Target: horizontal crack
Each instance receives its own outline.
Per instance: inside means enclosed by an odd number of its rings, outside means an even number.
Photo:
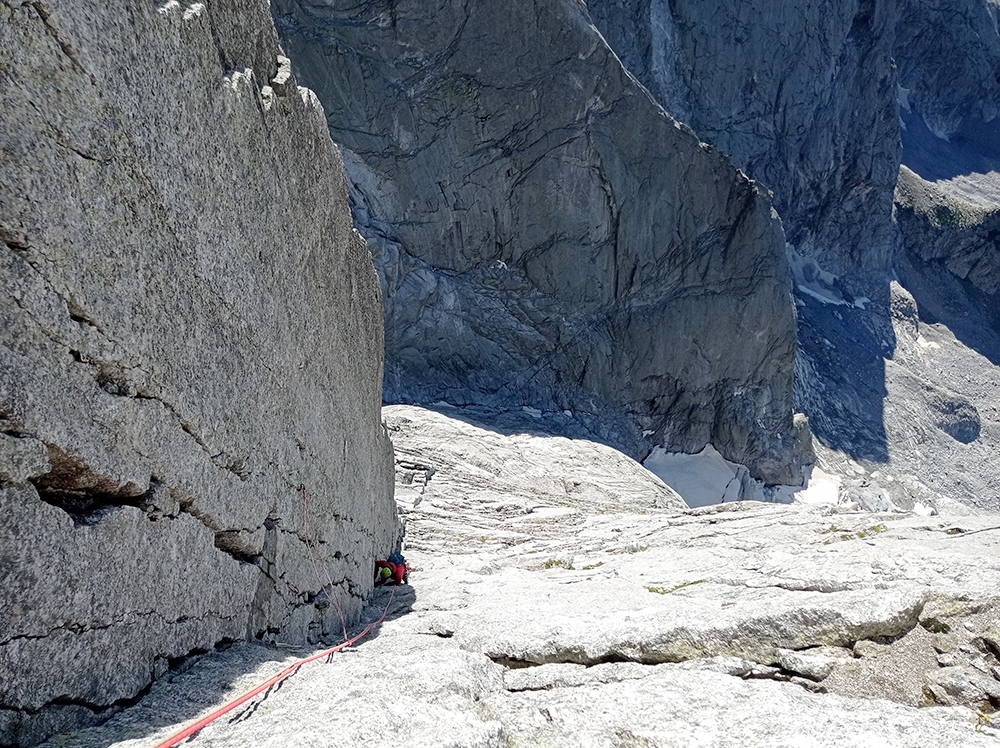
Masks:
[[[168,625],[179,625],[193,620],[200,621],[211,619],[222,621],[233,621],[238,616],[228,616],[215,611],[211,611],[200,616],[183,615],[172,619],[165,616],[154,610],[149,611],[133,612],[110,621],[72,622],[51,628],[47,632],[39,634],[23,634],[9,637],[4,640],[0,641],[0,647],[9,645],[15,642],[45,639],[60,632],[66,632],[76,635],[81,635],[92,632],[108,630],[117,626],[131,626],[136,624],[139,620],[128,620],[128,618],[139,619],[158,618]]]

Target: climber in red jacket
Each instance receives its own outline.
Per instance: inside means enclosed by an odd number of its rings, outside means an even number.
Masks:
[[[408,582],[408,568],[404,559],[401,554],[394,553],[386,560],[375,560],[375,586],[386,584],[392,584],[401,585]]]

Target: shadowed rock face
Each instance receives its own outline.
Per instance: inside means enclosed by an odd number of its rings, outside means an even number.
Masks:
[[[1000,287],[1000,179],[996,172],[1000,171],[1000,32],[997,21],[998,5],[990,0],[964,0],[947,4],[934,0],[904,3],[906,13],[901,15],[896,49],[901,90],[900,114],[903,125],[903,164],[896,192],[897,213],[904,248],[922,261],[940,261],[949,271],[994,299]],[[988,317],[994,304],[986,302],[983,310]]]
[[[0,135],[0,591],[0,745],[30,743],[57,729],[105,717],[113,704],[133,698],[176,659],[239,638],[304,642],[341,626],[335,608],[355,618],[371,588],[371,559],[397,544],[399,528],[392,499],[392,451],[379,419],[382,343],[377,282],[366,249],[351,227],[342,167],[314,96],[291,79],[264,2],[195,4],[0,2],[0,69],[5,107]]]
[[[791,3],[771,0],[750,3],[715,0],[594,0],[587,4],[598,26],[625,65],[675,117],[690,125],[699,136],[730,155],[738,166],[773,192],[789,241],[800,253],[816,258],[830,272],[885,270],[891,262],[894,236],[890,219],[893,189],[899,162],[899,128],[896,111],[896,78],[892,58],[896,0],[852,0],[834,3],[816,0]]]
[[[369,240],[385,296],[387,365],[385,399],[572,410],[599,437],[641,457],[653,443],[694,452],[711,440],[728,458],[748,464],[756,476],[773,483],[799,481],[791,446],[791,389],[795,336],[781,229],[765,197],[722,156],[669,117],[623,68],[593,27],[582,4],[565,0],[548,3],[373,2],[360,4],[282,0],[271,5],[280,34],[302,77],[322,99],[333,138],[351,151],[346,158],[356,223]]]
[[[900,5],[894,53],[899,70],[899,80],[906,108],[918,112],[930,131],[941,139],[976,139],[976,128],[964,128],[965,123],[981,126],[994,120],[1000,112],[1000,41],[997,22],[999,4],[994,0],[898,0]]]

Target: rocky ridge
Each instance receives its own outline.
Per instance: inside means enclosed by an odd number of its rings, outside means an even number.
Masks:
[[[377,284],[366,248],[352,228],[341,163],[314,95],[296,85],[264,3],[84,3],[0,2],[0,66],[5,102],[0,142],[0,561],[0,745],[29,745],[62,728],[104,720],[189,655],[242,639],[306,643],[341,625],[337,611],[354,620],[371,591],[370,562],[398,543],[400,528],[392,498],[392,450],[379,418],[383,342]]]
[[[308,666],[236,720],[213,723],[197,739],[203,746],[272,745],[326,745],[333,741],[368,745],[739,746],[794,745],[913,747],[945,742],[971,747],[995,745],[998,732],[980,716],[1000,704],[1000,636],[996,585],[999,533],[995,518],[946,518],[740,502],[693,510],[678,508],[664,484],[600,446],[541,435],[497,433],[456,408],[435,412],[397,405],[384,410],[397,450],[397,499],[406,521],[412,586],[381,592],[366,616],[377,621],[388,603],[390,614],[375,636],[321,664]],[[143,704],[97,729],[74,734],[73,745],[138,748],[279,670],[299,653],[242,646],[199,662],[189,672],[158,684]]]

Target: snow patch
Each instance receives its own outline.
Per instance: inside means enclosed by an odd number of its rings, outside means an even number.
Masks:
[[[814,259],[804,257],[795,252],[789,244],[786,250],[795,285],[799,291],[825,304],[836,305],[853,305],[843,295],[837,286],[838,277],[821,269]]]
[[[849,503],[841,499],[841,486],[842,482],[841,477],[827,473],[817,466],[813,466],[809,471],[804,486],[800,487],[778,486],[773,489],[775,493],[780,495],[786,500],[780,503],[791,503],[813,505],[841,506]]]
[[[697,454],[671,453],[661,447],[655,448],[643,463],[646,468],[679,494],[691,508],[743,500],[769,501],[764,487],[750,476],[745,466],[729,462],[710,444]]]
[[[937,342],[929,341],[920,334],[917,339],[917,344],[924,348],[934,349],[938,349],[941,347]]]
[[[849,303],[838,295],[836,296],[832,294],[823,292],[805,284],[797,284],[797,289],[803,293],[825,304],[836,305],[846,305]]]
[[[542,416],[542,411],[538,409],[527,406],[522,406],[521,410],[528,415],[539,420]]]
[[[766,486],[750,476],[746,467],[726,460],[710,443],[698,454],[671,453],[661,447],[655,448],[642,464],[679,494],[691,508],[743,500],[751,500],[785,504],[827,505],[849,508],[853,502],[841,498],[841,478],[826,472],[814,465],[806,472],[804,486]]]
[[[897,84],[897,105],[908,113],[912,112],[909,100],[909,94],[911,93],[911,89],[905,88]]]

